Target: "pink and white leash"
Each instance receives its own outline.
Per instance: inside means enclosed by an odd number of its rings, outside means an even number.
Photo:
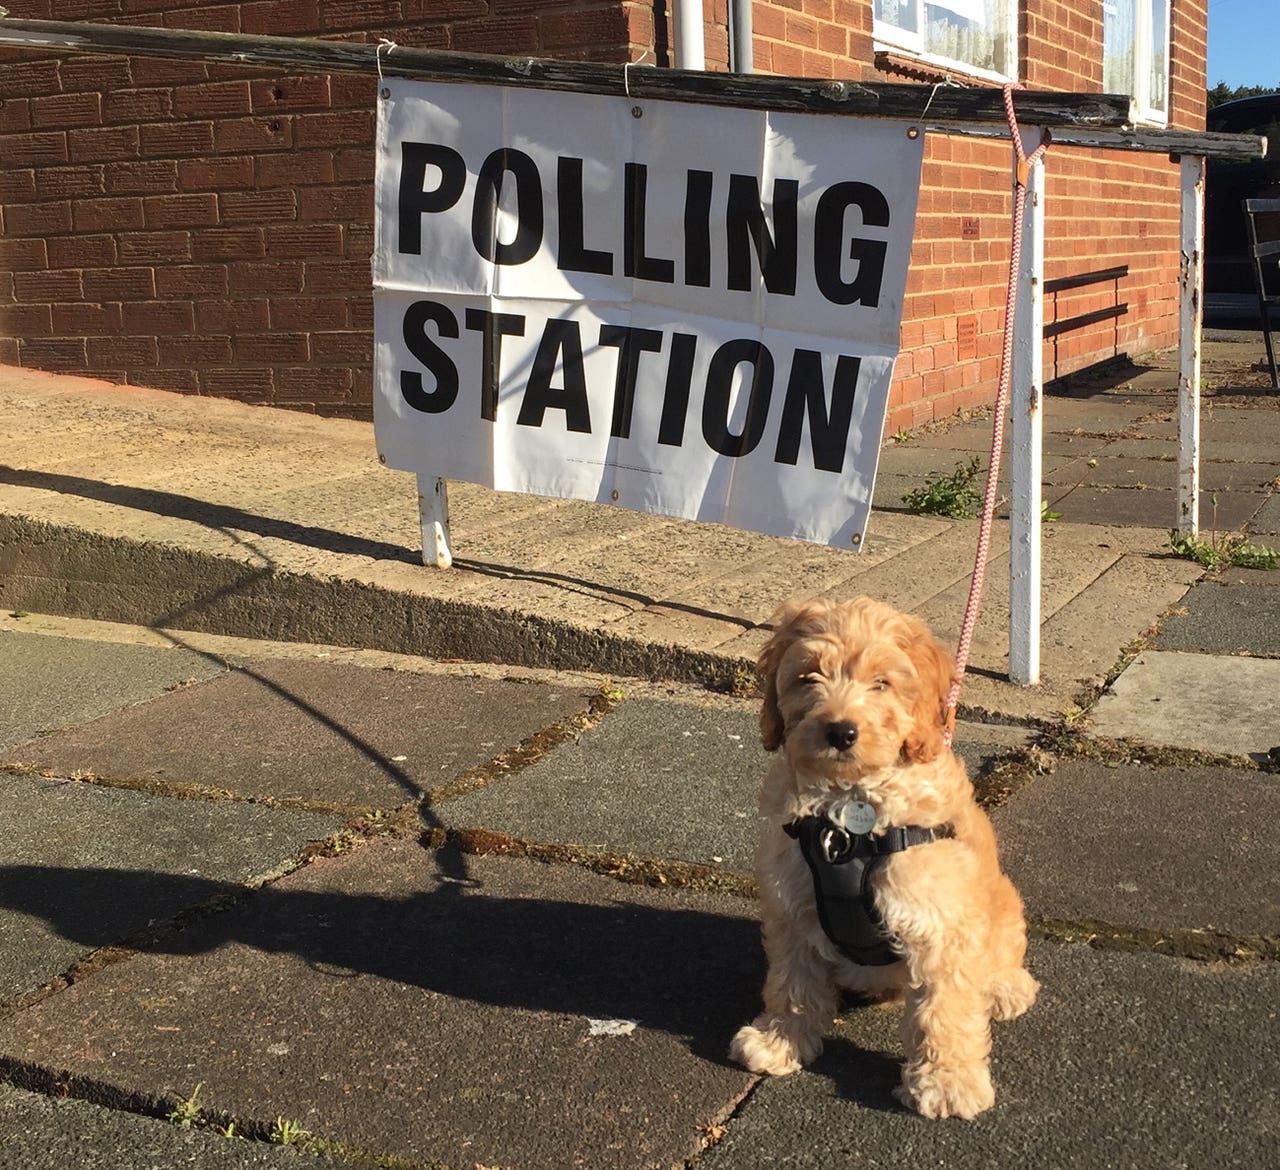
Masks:
[[[949,748],[953,736],[957,705],[979,612],[991,537],[1004,428],[1004,418],[1010,388],[1017,287],[1021,251],[1027,182],[1031,168],[1039,163],[1048,145],[1047,137],[1029,156],[1025,154],[1013,104],[1013,85],[1005,84],[1003,91],[1004,105],[1016,158],[1011,245],[1004,335],[994,420],[991,450],[980,523],[975,566],[956,654],[956,664],[945,706],[944,744]]]

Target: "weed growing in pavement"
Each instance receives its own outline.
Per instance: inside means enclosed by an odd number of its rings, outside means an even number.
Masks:
[[[917,514],[939,515],[951,518],[972,518],[982,496],[975,485],[981,460],[975,455],[967,464],[957,464],[955,471],[949,474],[934,472],[929,474],[924,485],[905,493],[902,498],[910,511]]]
[[[1215,534],[1208,540],[1198,537],[1180,535],[1174,530],[1170,535],[1170,547],[1176,556],[1195,561],[1211,571],[1229,567],[1273,570],[1280,566],[1280,553],[1268,547],[1251,544],[1243,534],[1235,533],[1219,535]]]
[[[303,1144],[311,1135],[301,1124],[278,1116],[270,1135],[270,1142],[285,1146],[294,1146]]]
[[[199,1126],[202,1120],[202,1111],[197,1101],[203,1082],[196,1085],[190,1097],[177,1103],[167,1116],[167,1120],[171,1123],[185,1129],[189,1129]]]

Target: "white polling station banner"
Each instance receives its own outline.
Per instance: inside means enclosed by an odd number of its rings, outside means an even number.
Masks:
[[[777,113],[486,86],[387,80],[379,103],[375,251],[375,439],[388,467],[530,493],[583,499],[824,543],[859,548],[866,528],[899,331],[923,150],[924,128],[880,120]]]

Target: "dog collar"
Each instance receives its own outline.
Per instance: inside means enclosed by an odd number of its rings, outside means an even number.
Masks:
[[[853,833],[825,816],[808,815],[782,825],[785,832],[797,841],[813,878],[816,907],[824,932],[844,955],[859,965],[886,965],[899,959],[893,940],[885,931],[875,903],[870,880],[887,858],[908,848],[955,836],[952,824],[931,827],[909,826],[890,827],[881,834]]]

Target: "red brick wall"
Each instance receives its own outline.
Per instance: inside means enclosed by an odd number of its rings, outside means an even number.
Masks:
[[[370,411],[373,79],[355,75],[279,77],[192,62],[145,58],[0,55],[0,361],[94,373],[116,380],[364,417]],[[1001,343],[1010,214],[1009,150],[1005,145],[934,136],[928,144],[889,429],[919,424],[992,398]],[[482,52],[521,52],[576,59],[672,61],[669,4],[636,0],[193,0],[6,0],[13,14],[294,35],[322,35]],[[1120,353],[1136,354],[1177,340],[1178,169],[1163,157],[1052,148],[1048,164],[1046,275],[1050,278],[1121,265],[1130,271],[1119,283],[1049,298],[1045,315],[1066,317],[1125,301],[1126,316],[1046,342],[1047,378]],[[754,60],[761,73],[933,82],[935,75],[872,52],[870,0],[755,0]],[[1101,89],[1101,15],[1096,0],[1022,0],[1019,36],[1022,82],[1039,89]],[[1203,127],[1206,0],[1173,0],[1172,126]],[[708,67],[723,70],[728,58],[725,0],[703,0]]]

